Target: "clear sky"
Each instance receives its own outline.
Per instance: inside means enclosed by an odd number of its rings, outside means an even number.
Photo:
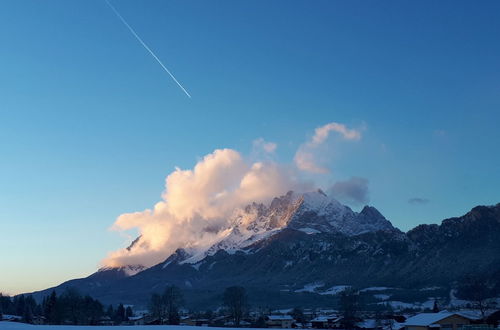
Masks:
[[[115,6],[192,95],[189,99],[136,40],[102,0],[2,0],[0,4],[0,290],[11,294],[40,289],[92,273],[106,254],[126,244],[126,239],[108,229],[119,214],[146,209],[159,200],[166,176],[177,166],[191,169],[198,159],[218,148],[231,148],[251,155],[252,141],[260,137],[278,144],[275,156],[280,163],[291,163],[298,147],[314,134],[314,129],[332,121],[351,127],[364,127],[361,141],[340,146],[330,163],[331,174],[314,178],[324,186],[355,175],[369,180],[370,200],[394,225],[405,231],[420,223],[437,223],[447,217],[462,215],[475,205],[500,203],[500,1],[267,1],[113,0]],[[422,203],[408,203],[411,198],[419,198]]]

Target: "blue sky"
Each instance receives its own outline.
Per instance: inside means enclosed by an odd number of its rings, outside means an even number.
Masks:
[[[435,223],[447,217],[462,215],[475,205],[499,203],[500,156],[498,152],[500,112],[500,3],[496,1],[314,1],[148,1],[116,0],[112,2],[193,96],[189,100],[101,0],[67,1],[5,0],[0,3],[0,256],[1,264],[0,291],[15,293],[45,288],[65,280],[92,274],[105,254],[125,244],[125,238],[107,230],[119,214],[147,209],[160,199],[165,177],[177,166],[190,169],[200,158],[218,148],[232,148],[249,156],[253,140],[260,137],[277,143],[276,161],[290,164],[298,147],[313,135],[315,128],[334,121],[353,127],[365,127],[361,142],[336,146],[329,166],[332,174],[313,177],[322,187],[355,175],[369,180],[370,202],[400,229],[407,230],[420,223]],[[424,198],[430,202],[418,205],[408,203],[409,198]]]

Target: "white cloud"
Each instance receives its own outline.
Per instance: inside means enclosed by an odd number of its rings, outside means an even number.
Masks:
[[[350,129],[343,124],[332,122],[315,129],[315,134],[311,139],[311,140],[301,145],[295,154],[294,161],[298,168],[304,171],[315,173],[328,173],[329,169],[317,163],[317,155],[319,147],[324,144],[332,131],[339,133],[344,140],[356,141],[361,139],[362,135],[360,130]]]
[[[353,129],[348,129],[344,124],[340,124],[335,122],[333,122],[317,128],[316,127],[315,134],[312,139],[312,143],[317,145],[323,143],[328,137],[331,131],[333,131],[341,134],[344,139],[349,140],[361,140],[361,132],[357,130]]]
[[[141,236],[139,240],[130,250],[122,249],[111,253],[105,261],[105,265],[114,267],[118,266],[139,264],[150,266],[159,263],[180,247],[209,247],[229,225],[228,218],[235,208],[247,205],[252,202],[267,202],[272,198],[280,195],[289,190],[300,190],[302,186],[292,171],[284,166],[271,162],[259,162],[248,164],[237,151],[229,149],[219,149],[207,155],[191,170],[182,170],[178,168],[167,177],[165,188],[161,201],[155,204],[153,208],[138,212],[124,214],[118,217],[111,229],[125,231],[132,229],[138,229]]]
[[[253,141],[253,147],[255,152],[259,153],[263,151],[263,152],[268,153],[273,153],[275,152],[277,148],[277,144],[273,142],[271,142],[265,141],[262,137]]]
[[[231,149],[218,149],[207,155],[196,164],[193,169],[176,169],[166,177],[165,188],[160,200],[151,208],[144,211],[122,214],[116,220],[111,229],[124,233],[131,230],[139,232],[140,238],[128,249],[121,249],[110,253],[103,263],[107,266],[115,267],[127,265],[143,265],[149,267],[162,261],[179,248],[207,248],[214,244],[230,226],[229,219],[236,208],[245,206],[253,202],[267,203],[273,198],[292,190],[299,191],[312,190],[312,185],[305,183],[301,180],[296,168],[310,172],[327,173],[327,169],[317,164],[315,157],[318,147],[324,144],[331,132],[337,132],[343,140],[358,140],[362,137],[359,131],[338,123],[331,123],[318,128],[311,140],[299,147],[294,159],[296,167],[283,165],[269,160],[277,148],[277,144],[260,138],[253,141],[254,154],[258,154],[260,159],[269,159],[265,161],[251,162],[243,158],[239,152]]]

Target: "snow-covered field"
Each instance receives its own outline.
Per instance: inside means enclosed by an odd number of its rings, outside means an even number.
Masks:
[[[50,329],[58,330],[87,330],[91,329],[98,330],[133,330],[199,330],[201,327],[189,326],[174,326],[164,325],[160,326],[156,325],[146,326],[147,325],[141,326],[82,326],[60,325],[33,325],[21,323],[11,322],[0,322],[0,330],[52,330]],[[233,328],[209,328],[212,329],[219,329],[230,330]],[[233,330],[241,330],[235,328]]]

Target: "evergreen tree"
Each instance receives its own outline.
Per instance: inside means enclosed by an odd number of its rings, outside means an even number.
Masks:
[[[78,291],[74,288],[69,288],[61,295],[60,300],[63,307],[64,305],[64,319],[74,325],[76,325],[84,323],[84,317],[82,300],[81,296]]]
[[[439,311],[438,303],[437,302],[437,298],[436,300],[435,298],[433,307],[432,312],[434,313],[438,313]]]
[[[55,291],[53,290],[50,295],[49,297],[45,297],[42,304],[43,306],[43,313],[45,317],[48,324],[58,324],[61,322],[60,321],[57,314],[57,296]]]
[[[180,324],[180,320],[179,309],[183,301],[183,296],[181,290],[177,286],[171,285],[166,288],[162,296],[162,299],[166,313],[167,319],[167,324],[172,325],[176,325]]]
[[[164,320],[164,312],[162,298],[159,294],[152,294],[150,301],[149,310],[153,317],[159,319],[161,325],[163,318]]]
[[[114,321],[116,325],[120,324],[124,321],[126,316],[125,313],[125,309],[123,305],[123,304],[120,303],[115,312]]]
[[[22,315],[22,318],[23,322],[28,323],[33,323],[33,310],[31,305],[29,304],[25,304],[24,307],[24,311]]]
[[[105,315],[111,318],[113,318],[115,314],[114,310],[112,305],[109,305],[106,311]]]
[[[10,296],[4,296],[0,294],[0,308],[2,309],[2,313],[5,314],[15,314],[14,310],[14,306],[12,300]]]
[[[103,305],[97,300],[95,300],[89,296],[86,296],[83,300],[83,313],[85,316],[84,323],[86,324],[93,325],[97,325],[99,320],[103,315]]]
[[[133,311],[131,307],[129,306],[127,306],[125,313],[126,320],[127,320],[131,317],[133,316]]]
[[[24,295],[18,295],[20,296],[15,296],[14,299],[13,303],[14,305],[14,314],[18,316],[22,316],[24,314],[25,308],[25,299]]]

